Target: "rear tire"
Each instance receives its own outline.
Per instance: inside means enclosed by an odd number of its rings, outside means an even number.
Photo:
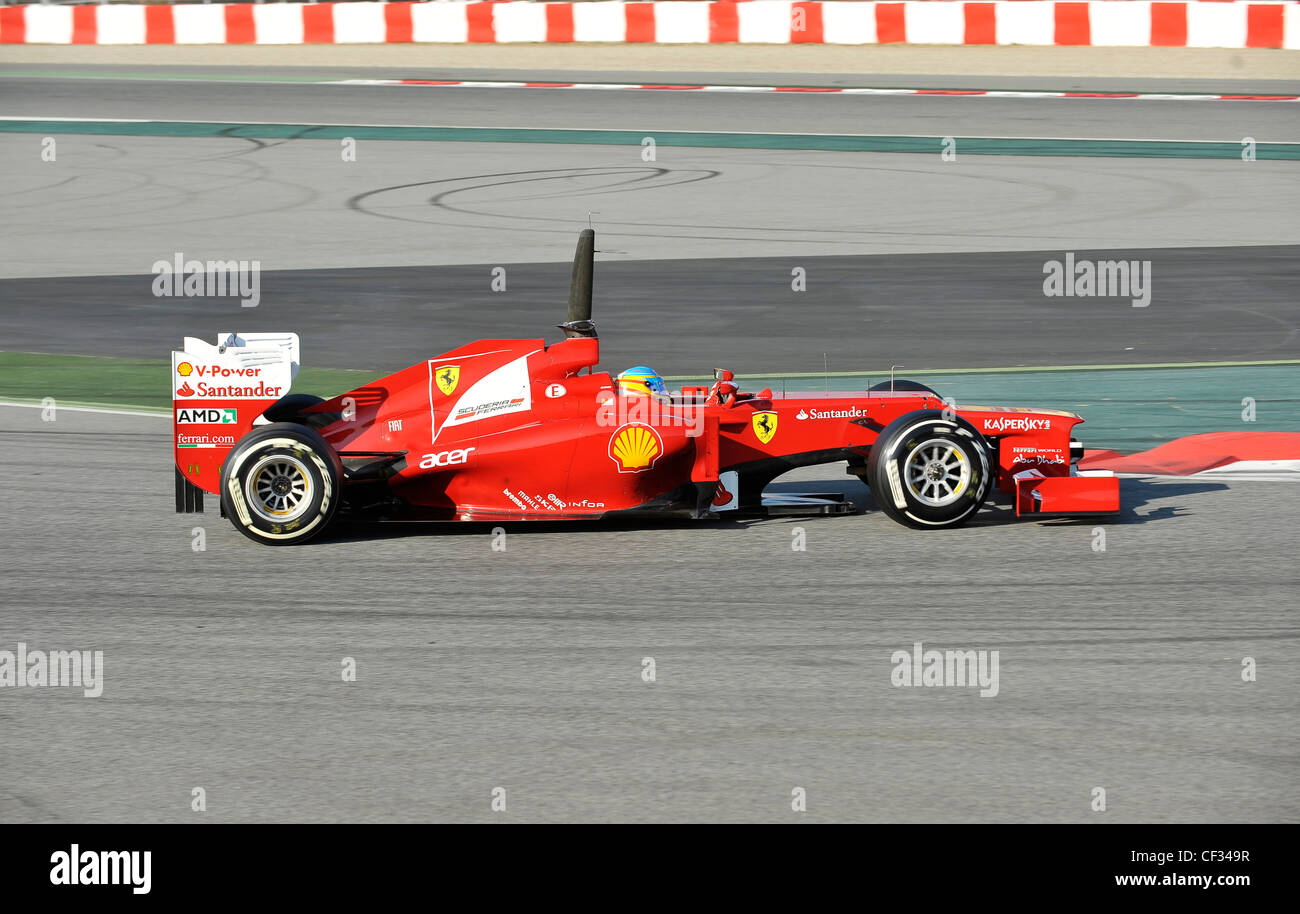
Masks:
[[[305,542],[318,534],[327,526],[337,510],[341,494],[342,466],[337,453],[315,430],[294,423],[282,422],[259,427],[248,434],[232,449],[222,467],[220,496],[223,512],[240,532],[257,542],[275,545],[287,545]]]
[[[907,379],[895,379],[892,383],[892,389],[896,392],[927,392],[942,400],[937,391],[919,382]],[[869,387],[867,392],[891,391],[891,381],[882,381]]]
[[[982,506],[988,494],[991,476],[988,452],[981,435],[968,421],[956,416],[947,419],[941,410],[918,410],[898,417],[884,428],[871,449],[865,478],[880,509],[896,521],[918,529],[954,528],[964,523]]]
[[[307,411],[325,401],[320,397],[308,394],[295,393],[286,395],[263,412],[263,417],[270,422],[290,422],[318,429],[339,419],[337,414],[314,412]]]

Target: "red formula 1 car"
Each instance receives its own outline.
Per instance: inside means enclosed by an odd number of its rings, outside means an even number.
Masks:
[[[600,345],[590,316],[594,233],[586,229],[580,238],[563,341],[492,339],[465,345],[329,400],[289,392],[299,361],[297,335],[222,333],[216,346],[189,337],[172,358],[177,511],[202,511],[203,492],[218,494],[223,515],[252,540],[270,544],[299,543],[319,534],[341,510],[348,516],[390,520],[524,521],[662,515],[708,519],[781,510],[832,513],[855,510],[840,498],[763,498],[767,483],[795,467],[842,461],[871,488],[878,508],[905,525],[930,529],[960,526],[981,507],[993,486],[1014,495],[1018,514],[1097,514],[1119,510],[1118,480],[1109,474],[1080,472],[1074,465],[1083,450],[1071,437],[1079,415],[1058,410],[956,405],[918,383],[892,380],[865,391],[776,397],[770,390],[742,392],[729,371],[715,370],[713,383],[666,397],[625,396],[608,373],[596,371]]]

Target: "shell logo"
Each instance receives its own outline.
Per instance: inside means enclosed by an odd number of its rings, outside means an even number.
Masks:
[[[611,436],[608,451],[610,458],[617,464],[619,473],[637,473],[650,469],[663,451],[662,441],[657,431],[649,426],[641,424],[629,424],[620,428]]]
[[[177,367],[177,374],[183,377],[188,377],[193,371],[192,365],[188,362],[181,362]]]

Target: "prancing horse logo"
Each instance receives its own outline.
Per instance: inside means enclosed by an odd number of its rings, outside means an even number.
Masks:
[[[772,411],[763,411],[754,413],[751,419],[753,430],[761,443],[766,444],[773,438],[777,430],[778,414]]]
[[[440,391],[445,395],[449,395],[453,393],[457,386],[459,378],[459,366],[453,365],[448,366],[442,366],[437,369],[435,375],[437,385]]]

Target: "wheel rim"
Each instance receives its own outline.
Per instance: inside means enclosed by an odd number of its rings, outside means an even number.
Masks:
[[[946,439],[930,439],[914,447],[904,462],[906,482],[914,497],[923,504],[932,507],[945,507],[955,502],[968,490],[972,473],[971,461],[965,451],[953,442]]]
[[[271,455],[263,458],[254,465],[246,477],[245,493],[250,509],[263,519],[279,524],[290,522],[302,516],[310,506],[312,490],[311,478],[306,466],[300,459],[287,455]]]

